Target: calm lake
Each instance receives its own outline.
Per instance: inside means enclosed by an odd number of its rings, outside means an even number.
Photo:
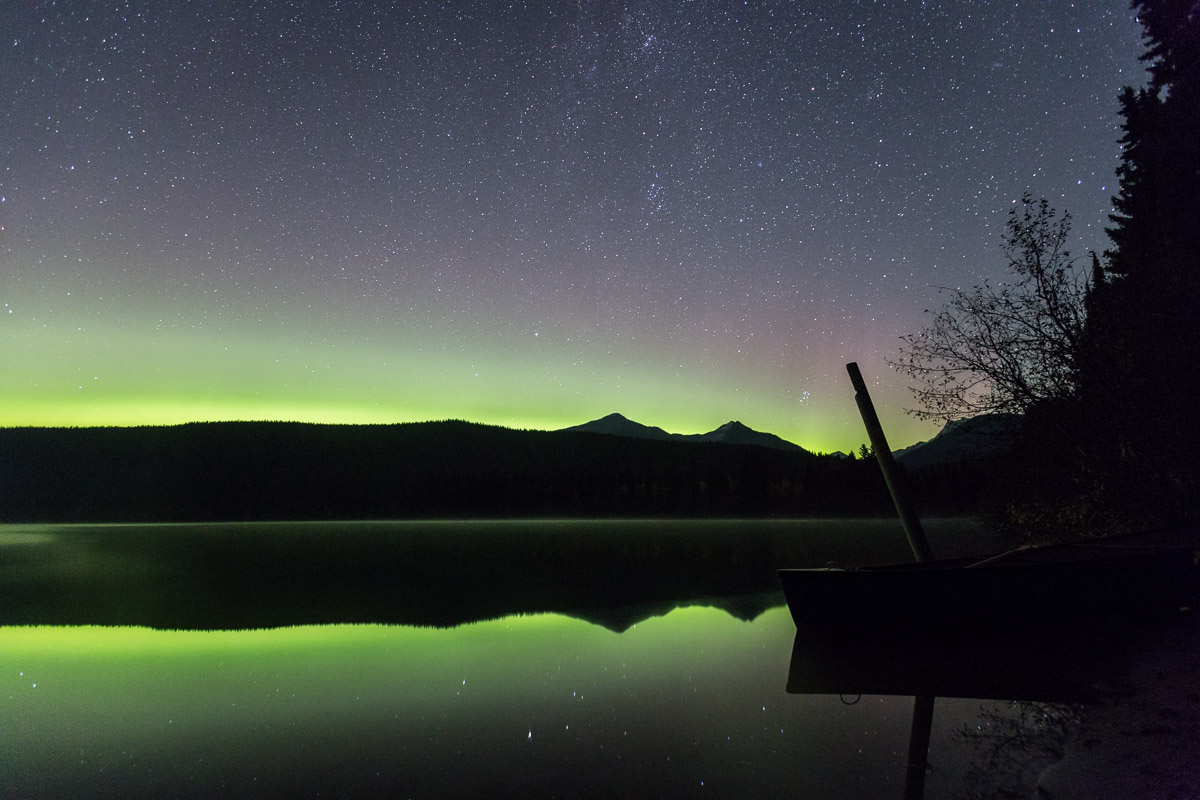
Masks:
[[[707,797],[904,797],[914,697],[847,693],[826,680],[820,693],[806,693],[805,683],[822,658],[798,638],[773,572],[781,566],[904,560],[907,546],[896,524],[876,521],[607,521],[576,522],[342,523],[256,525],[4,526],[0,532],[0,790],[4,797],[86,796]],[[938,697],[934,705],[924,789],[925,798],[1029,796],[1036,787],[1080,788],[1094,772],[1119,796],[1139,796],[1121,787],[1191,787],[1198,701],[1196,626],[1191,618],[1130,651],[1093,700]],[[995,547],[975,528],[948,520],[929,524],[935,550],[946,557]],[[865,643],[861,652],[838,655],[868,663],[879,656]]]

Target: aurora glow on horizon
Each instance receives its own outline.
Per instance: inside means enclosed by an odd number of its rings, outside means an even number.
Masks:
[[[930,437],[937,427],[903,415],[911,397],[884,361],[939,303],[937,286],[967,286],[1003,275],[998,243],[1009,204],[1027,191],[1073,213],[1077,254],[1108,246],[1103,229],[1116,186],[1118,88],[1142,83],[1140,27],[1123,0],[1076,3],[701,2],[589,3],[273,3],[242,5],[132,1],[103,4],[21,2],[0,10],[0,425],[128,425],[228,419],[383,422],[457,418],[521,428],[561,428],[614,412],[682,434],[707,431],[732,418],[816,450],[848,450],[865,440],[843,364],[860,362],[894,447]]]

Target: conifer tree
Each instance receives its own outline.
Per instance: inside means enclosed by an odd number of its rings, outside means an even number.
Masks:
[[[1200,484],[1195,455],[1200,443],[1200,216],[1200,0],[1132,0],[1144,29],[1149,80],[1143,89],[1124,88],[1120,95],[1122,161],[1118,169],[1120,188],[1112,213],[1103,285],[1093,279],[1085,334],[1078,363],[1079,417],[1090,424],[1078,450],[1093,483],[1121,506],[1127,519],[1146,513],[1166,524],[1200,516]]]
[[[1183,289],[1193,291],[1200,262],[1200,55],[1200,3],[1195,0],[1133,0],[1144,29],[1147,50],[1141,58],[1148,62],[1149,84],[1142,89],[1125,88],[1119,98],[1122,121],[1122,162],[1119,168],[1120,192],[1114,199],[1113,226],[1108,230],[1113,246],[1107,253],[1109,271],[1115,276],[1153,285],[1156,290]]]
[[[1120,95],[1122,161],[1109,234],[1112,246],[1101,260],[1093,255],[1090,276],[1076,279],[1064,252],[1044,244],[1067,240],[1046,209],[1010,223],[1009,243],[1033,242],[1009,261],[1020,276],[1058,276],[1060,280],[956,292],[928,330],[906,338],[897,367],[916,381],[921,416],[947,419],[990,411],[1017,411],[1025,422],[1011,454],[1004,493],[1007,518],[1019,528],[1083,535],[1193,523],[1200,519],[1200,244],[1200,0],[1132,0],[1144,28],[1148,82],[1144,89],[1125,88]],[[1020,236],[1045,230],[1057,236]]]

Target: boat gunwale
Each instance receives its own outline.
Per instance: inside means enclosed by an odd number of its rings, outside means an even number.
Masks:
[[[1059,565],[1117,560],[1152,560],[1157,557],[1179,556],[1188,551],[1193,551],[1193,558],[1200,564],[1200,530],[1187,530],[1116,536],[1037,546],[1023,546],[985,556],[944,559],[925,562],[910,562],[852,566],[834,565],[821,567],[779,568],[778,573],[813,572],[861,572],[928,571],[933,572],[964,569],[997,569],[1024,566]]]

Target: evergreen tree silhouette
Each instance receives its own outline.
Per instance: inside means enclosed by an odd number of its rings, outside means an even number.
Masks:
[[[1149,63],[1150,82],[1139,91],[1125,86],[1120,95],[1122,162],[1119,168],[1120,192],[1113,200],[1115,210],[1108,233],[1114,247],[1107,251],[1108,271],[1121,284],[1125,302],[1159,303],[1176,299],[1196,300],[1198,271],[1200,267],[1200,23],[1200,4],[1193,0],[1133,0],[1144,27],[1148,51],[1141,58]]]
[[[1102,271],[1094,267],[1088,302],[1088,316],[1079,369],[1080,418],[1091,421],[1081,449],[1093,483],[1105,485],[1109,500],[1124,506],[1125,516],[1148,515],[1163,524],[1197,517],[1200,487],[1194,458],[1178,459],[1169,454],[1194,451],[1200,443],[1197,409],[1200,399],[1200,255],[1200,3],[1195,0],[1134,0],[1132,5],[1144,27],[1149,84],[1142,89],[1124,88],[1120,95],[1122,161],[1118,169],[1119,187],[1108,232],[1112,245]]]

